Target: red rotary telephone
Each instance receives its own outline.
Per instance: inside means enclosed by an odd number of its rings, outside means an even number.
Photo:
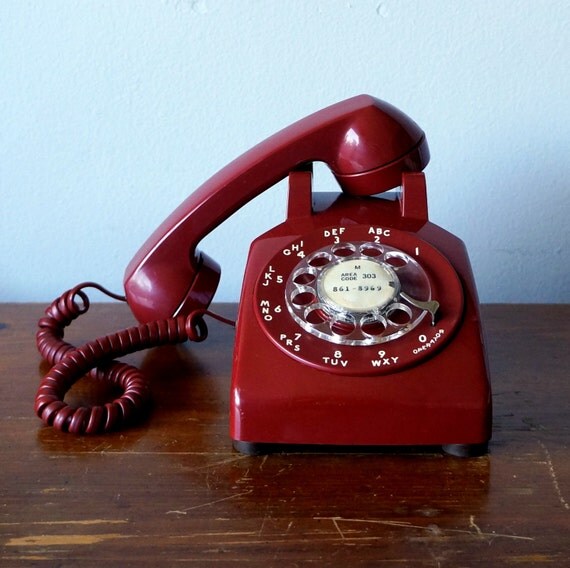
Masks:
[[[125,298],[141,325],[76,348],[63,341],[63,328],[89,307],[83,284],[73,289],[51,304],[41,321],[37,339],[41,353],[55,365],[41,383],[36,402],[36,412],[48,425],[78,433],[112,430],[135,415],[147,396],[146,383],[137,371],[108,359],[153,345],[205,338],[206,328],[203,318],[216,290],[221,270],[216,262],[196,248],[203,237],[250,200],[288,175],[289,193],[287,219],[252,242],[238,312],[231,393],[230,432],[235,448],[248,454],[292,447],[442,446],[446,452],[457,455],[477,455],[486,451],[491,429],[490,389],[475,285],[465,247],[459,239],[428,221],[424,168],[430,157],[424,133],[410,118],[389,104],[363,94],[330,106],[282,130],[233,161],[191,194],[154,232],[128,265],[124,278]],[[125,391],[119,399],[101,407],[72,409],[63,402],[65,392],[85,372],[118,383]],[[326,162],[341,187],[342,192],[311,192],[312,162]],[[398,197],[380,195],[400,185]]]

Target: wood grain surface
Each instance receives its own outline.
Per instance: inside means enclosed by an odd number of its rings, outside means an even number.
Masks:
[[[332,454],[309,453],[247,457],[233,451],[228,434],[228,400],[234,329],[214,321],[209,323],[210,337],[202,344],[160,348],[128,357],[150,377],[154,404],[147,420],[128,430],[104,436],[76,437],[43,426],[33,413],[34,394],[45,367],[34,347],[35,324],[43,311],[42,305],[0,305],[0,565],[5,566],[418,566],[441,567],[502,566],[570,566],[570,458],[569,381],[570,306],[512,305],[483,306],[493,387],[494,431],[489,455],[469,460],[416,451]],[[124,305],[96,304],[71,327],[69,339],[76,344],[134,323]],[[81,380],[65,400],[77,402],[109,395]],[[216,305],[216,310],[227,315],[235,314],[234,305]]]

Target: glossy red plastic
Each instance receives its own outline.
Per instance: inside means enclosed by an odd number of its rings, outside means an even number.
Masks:
[[[428,221],[425,178],[421,171],[430,159],[424,132],[408,117],[387,103],[362,95],[326,108],[275,134],[222,169],[182,203],[151,236],[128,265],[124,281],[127,301],[141,323],[206,307],[213,297],[220,273],[219,265],[196,249],[201,239],[240,207],[289,174],[290,190],[287,220],[252,242],[244,280],[237,325],[230,407],[230,433],[236,447],[244,452],[275,445],[375,446],[398,445],[442,445],[452,453],[474,453],[485,448],[491,433],[491,409],[490,388],[474,281],[464,244],[456,237]],[[306,254],[334,244],[344,231],[359,243],[378,242],[392,250],[399,250],[424,270],[434,296],[414,299],[426,302],[435,298],[441,305],[436,317],[417,319],[412,330],[377,346],[349,346],[309,335],[290,318],[282,284],[296,265],[289,257],[293,252]],[[310,163],[321,160],[331,168],[343,191],[338,193],[312,193]],[[399,185],[403,187],[397,200],[375,196]]]
[[[135,316],[142,322],[184,313],[209,303],[215,290],[217,268],[195,250],[200,240],[239,208],[284,177],[299,165],[316,161],[328,164],[345,192],[354,195],[373,195],[400,185],[402,171],[421,171],[429,162],[429,152],[424,133],[410,118],[389,104],[366,95],[361,95],[330,106],[299,121],[272,136],[233,161],[207,181],[184,201],[158,228],[141,248],[126,269],[124,283],[127,299]],[[205,296],[200,264],[208,266],[207,280],[213,286]]]
[[[298,215],[269,231],[252,243],[246,271],[238,320],[230,409],[230,433],[237,449],[248,453],[283,446],[390,446],[411,445],[444,446],[451,453],[484,452],[491,433],[491,394],[480,323],[477,293],[466,250],[459,239],[428,221],[423,175],[404,174],[402,195],[398,201],[376,198],[359,199],[345,195],[315,194],[315,205],[305,218]],[[427,325],[389,343],[377,346],[389,364],[407,350],[409,355],[406,365],[377,369],[365,364],[375,347],[348,347],[314,339],[302,338],[295,340],[308,362],[304,364],[294,355],[295,326],[281,325],[282,334],[278,337],[263,318],[281,315],[284,298],[275,298],[275,303],[250,301],[260,298],[261,280],[271,264],[273,280],[286,272],[279,263],[279,251],[291,250],[291,242],[320,231],[323,243],[329,242],[342,228],[367,232],[371,227],[388,234],[380,242],[404,249],[417,246],[423,267],[428,269],[435,297],[441,301],[441,309],[433,331]],[[344,369],[328,367],[335,352],[341,353],[348,365]],[[435,271],[434,259],[442,253],[450,264],[448,269]],[[292,187],[290,202],[305,192]],[[432,344],[431,338],[444,331],[444,340]],[[291,178],[292,185],[307,184],[297,176]],[[304,208],[290,203],[289,210],[298,212]]]

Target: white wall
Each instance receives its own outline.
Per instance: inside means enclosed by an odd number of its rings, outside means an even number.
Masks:
[[[570,302],[569,257],[569,29],[570,3],[566,0],[447,0],[96,0],[3,0],[0,4],[0,301],[47,301],[77,282],[92,278],[120,292],[124,267],[145,238],[181,200],[223,165],[270,134],[309,113],[354,94],[368,93],[393,103],[410,115],[427,133],[433,159],[427,169],[431,220],[464,238],[470,252],[482,302]],[[283,184],[251,203],[208,237],[202,248],[221,263],[224,271],[217,301],[237,301],[249,240],[283,218],[285,205]],[[327,190],[333,183],[319,168],[317,186]]]

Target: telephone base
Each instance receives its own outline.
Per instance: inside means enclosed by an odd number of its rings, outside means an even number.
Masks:
[[[348,453],[370,453],[385,454],[397,452],[398,454],[407,453],[435,454],[442,452],[447,455],[460,458],[479,457],[488,454],[488,443],[474,444],[446,444],[438,446],[346,446],[303,444],[288,444],[247,442],[234,440],[233,445],[234,449],[243,454],[253,456],[280,453],[333,453],[337,454]]]

